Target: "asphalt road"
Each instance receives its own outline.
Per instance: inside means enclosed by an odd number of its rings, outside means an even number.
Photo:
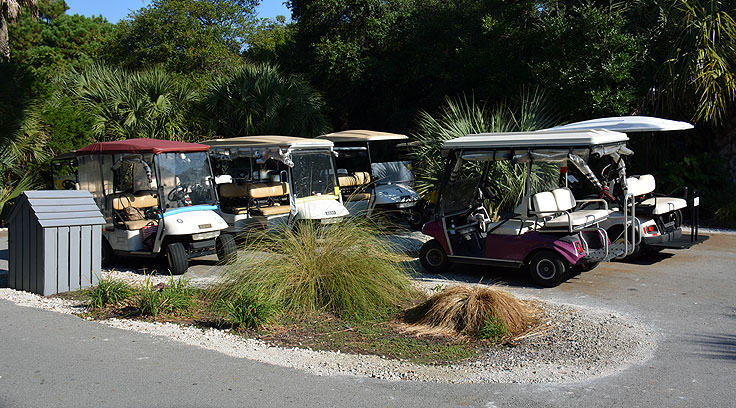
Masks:
[[[8,301],[0,301],[0,407],[89,407],[93,406],[132,407],[324,406],[392,406],[401,407],[453,406],[501,407],[513,406],[590,407],[736,407],[736,235],[714,235],[703,244],[690,250],[666,252],[639,264],[610,263],[583,274],[553,289],[531,289],[511,271],[457,270],[446,278],[468,281],[498,282],[512,286],[518,291],[553,300],[609,308],[636,317],[660,333],[654,358],[613,375],[579,383],[543,385],[521,384],[447,385],[335,377],[317,377],[293,370],[227,356],[170,340],[116,329],[67,315],[16,306]],[[7,252],[0,232],[0,259]],[[0,260],[0,276],[8,269]]]

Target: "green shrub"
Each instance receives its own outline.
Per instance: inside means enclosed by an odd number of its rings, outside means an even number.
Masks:
[[[215,301],[234,298],[245,289],[262,299],[270,299],[286,312],[304,313],[328,311],[342,318],[357,319],[382,318],[394,313],[398,306],[420,295],[413,287],[398,251],[378,235],[379,231],[362,220],[353,218],[330,226],[312,223],[304,223],[293,229],[285,228],[254,233],[246,237],[244,256],[226,271],[221,281],[213,290]]]
[[[222,299],[218,305],[219,311],[227,316],[228,321],[239,326],[256,329],[268,323],[278,311],[277,305],[271,300],[262,298],[260,295],[247,288],[243,288],[233,299]]]
[[[113,305],[118,304],[124,300],[129,298],[135,293],[135,289],[127,283],[122,281],[109,278],[104,278],[99,281],[97,285],[87,290],[90,297],[90,302],[89,306],[91,310],[101,309],[109,305]]]
[[[150,276],[146,281],[144,287],[140,292],[137,299],[137,314],[151,316],[155,318],[160,314],[173,314],[179,312],[191,310],[194,304],[194,293],[186,280],[182,279],[177,281],[171,278],[168,284],[155,286],[151,285]]]
[[[503,338],[508,336],[511,334],[508,328],[504,322],[493,313],[484,323],[478,333],[478,337],[496,342],[500,342]]]

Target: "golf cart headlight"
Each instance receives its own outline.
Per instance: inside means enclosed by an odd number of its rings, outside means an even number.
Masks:
[[[196,241],[201,240],[215,238],[219,235],[219,231],[214,231],[212,232],[200,233],[192,235],[192,239]]]

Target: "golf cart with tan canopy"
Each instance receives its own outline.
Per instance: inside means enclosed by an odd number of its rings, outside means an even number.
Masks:
[[[608,156],[612,161],[602,169],[600,182],[590,169],[581,169],[589,180],[596,185],[600,198],[606,199],[614,210],[605,226],[613,239],[622,233],[623,214],[621,209],[624,205],[623,193],[625,189],[633,197],[626,203],[635,208],[637,223],[640,227],[636,229],[635,239],[637,246],[634,251],[634,256],[646,250],[655,251],[666,248],[675,249],[684,249],[703,241],[698,235],[698,214],[700,199],[686,187],[677,188],[684,193],[684,197],[676,197],[655,193],[656,184],[655,179],[651,174],[629,176],[615,169],[619,166],[625,166],[623,157]],[[541,132],[575,131],[593,129],[602,129],[623,132],[630,135],[635,134],[669,132],[688,130],[694,128],[690,123],[645,116],[625,116],[594,119],[543,130]],[[682,237],[683,212],[690,214],[692,225],[690,237]]]
[[[326,139],[334,142],[334,148],[338,155],[336,159],[339,183],[346,205],[351,215],[366,215],[383,214],[396,219],[405,219],[412,228],[419,229],[422,224],[422,215],[416,207],[421,196],[412,188],[414,179],[411,170],[411,162],[400,157],[398,146],[407,142],[408,136],[398,134],[366,130],[348,130],[319,136],[318,139]]]
[[[221,262],[232,262],[238,253],[232,236],[220,233],[228,226],[217,213],[217,199],[206,145],[154,139],[129,139],[121,141],[95,143],[77,150],[75,154],[78,164],[78,182],[81,189],[90,191],[107,222],[103,230],[103,261],[108,262],[115,255],[149,258],[165,255],[171,274],[183,274],[188,268],[190,258],[216,253]]]
[[[343,205],[335,174],[333,144],[328,140],[319,140],[277,135],[262,135],[210,140],[203,142],[211,147],[210,153],[217,173],[217,184],[220,196],[220,213],[228,224],[228,231],[239,233],[254,228],[261,229],[278,225],[291,225],[301,220],[314,220],[324,224],[338,222],[349,213]]]

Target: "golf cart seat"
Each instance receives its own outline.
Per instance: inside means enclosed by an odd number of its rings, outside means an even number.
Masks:
[[[256,183],[247,185],[248,196],[256,202],[262,204],[265,200],[266,205],[257,205],[253,210],[260,213],[265,216],[288,214],[290,211],[290,205],[284,205],[274,200],[289,194],[289,185],[285,182],[275,182],[271,183]]]
[[[673,211],[679,210],[688,206],[686,200],[680,198],[666,197],[651,197],[640,203],[640,206],[647,210],[650,210],[651,214],[656,215],[661,215]]]
[[[611,211],[606,209],[598,209],[573,211],[576,201],[571,191],[566,188],[559,188],[552,191],[538,193],[532,196],[530,214],[534,215],[542,220],[543,229],[556,229],[565,228],[573,231],[589,227],[607,218]]]
[[[625,180],[628,188],[628,192],[632,194],[636,197],[651,193],[656,189],[656,183],[654,177],[649,174],[644,175],[629,177]]]
[[[352,175],[344,175],[338,176],[338,183],[340,187],[359,187],[370,183],[371,179],[370,173],[366,172],[356,172]]]
[[[138,210],[143,210],[158,206],[158,199],[154,194],[146,193],[141,194],[122,193],[112,196],[112,207],[115,211],[120,212],[126,211],[126,208],[134,208]],[[127,230],[138,230],[152,223],[158,224],[157,220],[146,219],[130,220],[125,220],[125,216],[121,216],[123,224],[124,224]],[[143,211],[137,211],[143,219]]]

